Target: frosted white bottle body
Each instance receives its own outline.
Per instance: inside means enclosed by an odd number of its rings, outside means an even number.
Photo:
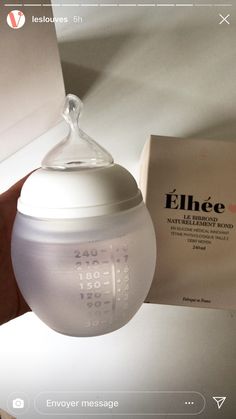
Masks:
[[[20,289],[26,301],[37,316],[53,329],[61,333],[74,336],[92,336],[107,333],[120,328],[130,320],[140,307],[150,288],[155,268],[156,252],[156,241],[153,226],[148,211],[143,203],[129,210],[110,215],[77,219],[38,219],[18,213],[14,225],[12,240],[12,258],[15,275]]]

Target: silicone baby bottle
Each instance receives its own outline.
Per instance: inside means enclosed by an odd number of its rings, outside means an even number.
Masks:
[[[80,100],[74,95],[67,95],[63,116],[70,126],[69,136],[51,150],[42,162],[42,167],[29,176],[23,186],[18,203],[18,209],[14,225],[12,239],[12,261],[16,279],[22,294],[34,313],[51,328],[61,333],[73,336],[94,336],[114,331],[127,323],[141,306],[149,290],[154,273],[156,256],[156,242],[152,222],[134,178],[126,169],[115,163],[110,155],[79,128],[78,121],[82,105]]]

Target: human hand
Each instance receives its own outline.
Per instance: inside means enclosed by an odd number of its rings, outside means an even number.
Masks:
[[[0,196],[0,325],[31,310],[21,294],[16,282],[13,270],[11,258],[11,235],[17,207],[17,202],[22,186],[26,179],[27,178],[23,178]]]
[[[16,419],[16,418],[9,414],[5,411],[0,408],[0,419]]]

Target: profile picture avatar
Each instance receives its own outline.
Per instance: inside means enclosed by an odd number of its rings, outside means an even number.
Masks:
[[[25,404],[23,399],[19,398],[17,398],[13,400],[12,403],[12,407],[15,409],[23,409]]]
[[[18,29],[23,27],[25,23],[25,16],[23,12],[18,10],[12,10],[14,11],[9,12],[7,16],[7,24],[13,29]]]

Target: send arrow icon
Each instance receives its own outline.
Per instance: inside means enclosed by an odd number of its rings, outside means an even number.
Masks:
[[[221,408],[223,405],[226,399],[226,397],[213,397],[214,400],[217,404],[218,409],[222,409]]]

